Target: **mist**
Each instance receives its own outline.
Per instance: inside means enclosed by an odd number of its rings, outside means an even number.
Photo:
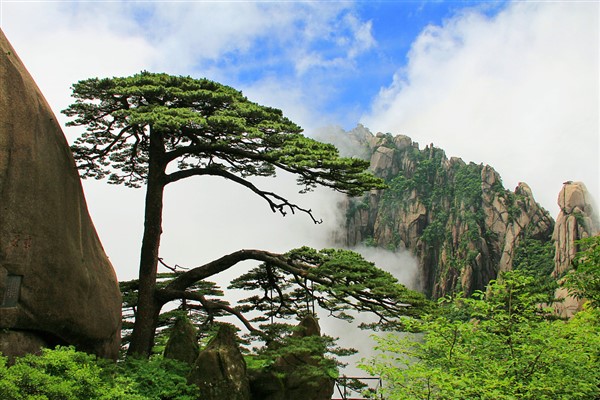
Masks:
[[[346,196],[323,187],[306,194],[299,194],[294,175],[282,173],[275,178],[254,180],[258,187],[283,194],[304,208],[312,210],[315,217],[324,221],[316,225],[309,216],[303,213],[282,215],[271,211],[267,203],[243,187],[219,178],[206,177],[192,178],[166,187],[164,201],[163,232],[159,256],[169,265],[190,268],[202,265],[226,254],[242,249],[258,249],[281,253],[306,245],[318,249],[343,246],[340,241],[344,235],[345,210],[342,204]],[[89,209],[95,218],[96,227],[120,281],[136,279],[143,226],[144,189],[127,189],[97,181],[85,181]],[[323,334],[339,338],[338,345],[357,349],[359,354],[339,360],[349,365],[340,373],[350,376],[362,376],[366,374],[354,367],[359,360],[373,354],[372,332],[359,329],[358,325],[363,322],[376,322],[371,315],[354,313],[356,319],[352,324],[338,319],[320,311],[319,320]],[[407,287],[418,290],[418,263],[407,251],[396,252],[370,247],[360,246],[351,249],[384,270],[388,271]],[[225,289],[231,280],[256,266],[259,262],[245,261],[211,278],[225,290],[225,299],[233,304],[248,293]],[[228,322],[238,324],[235,318],[226,318]]]
[[[339,360],[347,364],[339,373],[351,377],[360,377],[368,375],[356,366],[362,359],[366,359],[377,354],[373,347],[377,344],[370,336],[383,334],[382,333],[365,330],[361,330],[358,326],[362,323],[379,322],[374,315],[366,314],[350,313],[356,319],[350,323],[328,316],[323,312],[320,318],[322,333],[339,338],[337,343],[341,347],[357,349],[357,353]],[[418,261],[406,250],[395,252],[379,248],[360,246],[349,248],[360,254],[367,260],[373,262],[376,266],[390,273],[401,283],[410,289],[420,290]]]

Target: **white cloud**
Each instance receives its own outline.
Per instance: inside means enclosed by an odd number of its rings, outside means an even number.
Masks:
[[[525,181],[531,186],[537,201],[557,216],[556,198],[564,180],[583,180],[595,198],[599,199],[599,58],[598,3],[534,2],[512,3],[495,17],[489,19],[472,9],[449,20],[442,26],[428,26],[413,44],[406,67],[396,73],[392,85],[382,89],[369,114],[363,117],[362,122],[373,130],[406,134],[423,144],[432,142],[445,150],[449,156],[459,156],[466,160],[489,164],[499,171],[507,188],[513,189],[519,181]]]
[[[136,33],[131,20],[125,10],[117,7],[116,3],[91,3],[89,7],[71,9],[60,3],[3,3],[3,24],[2,28],[62,123],[67,120],[58,113],[71,103],[70,87],[74,82],[91,77],[128,75],[138,72],[153,63],[158,54],[145,39]]]
[[[376,41],[372,34],[372,21],[363,22],[354,14],[349,12],[339,17],[340,9],[334,15],[317,13],[317,25],[313,22],[304,30],[304,34],[295,50],[296,55],[296,70],[299,76],[312,72],[316,69],[336,69],[353,68],[356,57],[370,50],[376,46]],[[334,44],[335,51],[322,52],[320,48],[314,48],[309,44],[323,40],[328,41]]]
[[[152,37],[152,41],[163,55],[161,66],[170,73],[189,73],[192,68],[202,67],[203,62],[219,60],[229,53],[244,53],[251,52],[254,41],[261,38],[276,37],[286,37],[283,27],[290,23],[293,16],[280,7],[267,7],[255,2],[225,2],[181,3],[176,5],[162,2],[152,4],[152,18],[143,23],[142,28]]]
[[[276,76],[271,76],[260,80],[251,84],[240,85],[240,89],[243,90],[244,95],[253,101],[283,110],[284,115],[291,120],[299,124],[303,128],[306,135],[312,136],[314,131],[319,127],[331,123],[329,116],[322,114],[322,107],[328,100],[328,93],[316,90],[308,92],[307,87],[313,85],[306,82],[294,79],[283,79]]]
[[[317,121],[323,121],[323,110],[335,89],[331,87],[330,74],[354,68],[353,59],[374,47],[375,42],[371,34],[371,22],[364,22],[352,13],[352,5],[348,3],[192,2],[150,2],[146,3],[106,2],[77,3],[73,2],[2,3],[3,21],[2,28],[17,50],[55,111],[63,110],[70,102],[70,85],[78,80],[94,76],[121,76],[133,74],[143,69],[195,76],[203,76],[241,88],[259,96],[249,96],[253,101],[291,110],[287,113],[303,126],[315,126]],[[61,124],[67,121],[59,114]],[[69,140],[76,134],[68,132]],[[275,103],[269,102],[273,98],[280,100]]]
[[[354,16],[350,14],[346,19],[350,26],[352,26],[354,33],[354,39],[351,46],[348,51],[348,58],[353,59],[362,53],[376,46],[376,41],[372,34],[372,21],[363,22]]]

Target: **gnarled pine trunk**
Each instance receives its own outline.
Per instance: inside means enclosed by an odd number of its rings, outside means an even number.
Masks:
[[[163,140],[163,136],[159,130],[151,129],[150,136],[149,161],[145,208],[144,231],[141,250],[139,272],[138,304],[135,314],[135,322],[127,355],[134,355],[146,357],[150,355],[153,346],[155,333],[162,304],[156,298],[156,287],[158,258],[162,225],[163,194],[166,183],[165,178],[166,164],[164,160],[165,150]]]

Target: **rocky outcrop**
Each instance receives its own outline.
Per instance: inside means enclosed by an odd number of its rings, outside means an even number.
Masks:
[[[552,274],[555,278],[559,279],[571,269],[572,263],[579,249],[577,244],[578,240],[600,234],[600,225],[597,212],[594,207],[591,197],[585,186],[582,182],[575,182],[569,181],[564,183],[558,197],[558,203],[560,210],[552,237],[555,245],[555,267]],[[555,304],[555,310],[558,315],[564,317],[570,317],[581,308],[584,300],[569,296],[567,290],[561,288],[556,291],[556,298],[564,300]]]
[[[197,385],[200,390],[200,400],[250,400],[250,388],[246,368],[246,364],[237,344],[234,329],[231,325],[222,324],[216,335],[199,354],[189,375],[188,382]]]
[[[564,183],[558,197],[558,204],[560,208],[560,212],[557,218],[555,228],[553,234],[553,239],[555,243],[555,269],[552,276],[560,277],[569,269],[578,249],[576,242],[581,239],[593,236],[600,234],[600,225],[598,221],[597,211],[594,208],[591,197],[585,186],[582,182],[573,182],[569,181]]]
[[[325,376],[318,364],[325,355],[308,351],[296,350],[290,353],[280,357],[270,366],[266,369],[253,371],[250,376],[250,382],[253,399],[259,400],[330,400],[334,390],[335,381],[330,376]],[[293,339],[300,340],[321,335],[318,321],[314,317],[309,315],[302,320],[292,335]]]
[[[1,351],[12,356],[30,352],[42,345],[71,344],[82,350],[113,358],[117,356],[120,342],[121,298],[115,273],[101,245],[88,212],[77,170],[67,142],[55,117],[40,91],[2,32],[0,31],[0,335]]]
[[[197,330],[188,318],[182,317],[178,317],[172,329],[164,351],[164,357],[181,361],[191,365],[195,363],[199,353],[199,347],[197,337]]]
[[[499,271],[511,269],[516,251],[525,238],[545,239],[550,237],[554,224],[548,212],[537,204],[529,187],[521,182],[513,192],[504,189],[499,175],[492,167],[465,162],[454,157],[448,159],[443,151],[431,144],[422,149],[407,136],[384,134],[373,135],[362,126],[345,134],[354,137],[351,141],[361,143],[360,148],[369,147],[372,172],[386,180],[389,188],[379,191],[374,191],[359,199],[349,199],[347,206],[347,235],[345,244],[351,246],[362,244],[396,250],[409,250],[418,258],[421,272],[421,285],[424,292],[435,298],[460,290],[468,294],[477,289],[483,289],[490,280],[496,278]]]

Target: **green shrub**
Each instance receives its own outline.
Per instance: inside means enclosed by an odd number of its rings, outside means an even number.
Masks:
[[[44,349],[41,355],[29,355],[16,359],[15,364],[9,367],[7,358],[0,355],[0,400],[131,400],[188,400],[197,399],[197,387],[187,384],[186,377],[189,367],[183,363],[158,357],[147,360],[130,360],[116,364],[76,350],[72,347],[58,347],[54,349]]]
[[[393,335],[376,337],[378,354],[360,366],[371,374],[381,376],[384,382],[382,393],[386,399],[404,399],[511,400],[515,399],[544,400],[600,399],[600,372],[598,368],[600,349],[600,310],[592,308],[580,312],[569,321],[547,319],[547,314],[539,305],[546,297],[545,293],[536,291],[535,279],[516,271],[504,273],[498,281],[492,281],[485,292],[478,292],[471,298],[458,297],[441,299],[438,311],[418,320],[407,320],[408,331],[421,332],[418,337]]]

